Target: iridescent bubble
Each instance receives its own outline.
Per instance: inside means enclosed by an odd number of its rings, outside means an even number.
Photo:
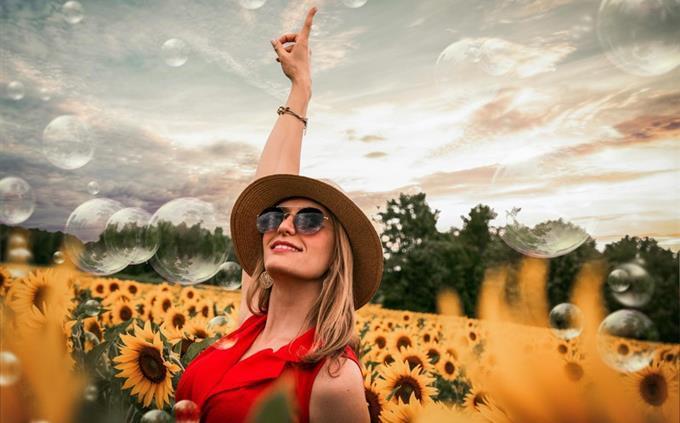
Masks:
[[[654,280],[644,268],[635,262],[618,265],[612,272],[621,271],[616,275],[621,278],[616,286],[618,289],[627,285],[627,289],[617,291],[612,288],[612,296],[620,303],[625,306],[632,307],[640,307],[648,303],[651,298],[654,291]],[[611,273],[608,277],[608,284],[611,288]]]
[[[239,4],[244,8],[249,9],[257,9],[263,6],[266,2],[266,0],[239,0]]]
[[[12,81],[7,84],[7,97],[13,100],[20,100],[25,96],[25,91],[23,83],[16,81]]]
[[[91,317],[97,316],[101,311],[101,305],[98,300],[90,299],[83,304],[83,312],[87,315]]]
[[[20,177],[10,176],[0,179],[0,222],[9,225],[16,225],[25,221],[32,215],[35,207],[35,196],[29,183]]]
[[[50,100],[51,98],[51,94],[50,90],[44,87],[43,87],[41,88],[40,88],[39,92],[41,100],[45,101],[45,102]]]
[[[148,232],[154,245],[158,245],[158,249],[150,261],[153,268],[166,280],[182,284],[196,284],[211,278],[219,271],[220,267],[225,261],[227,253],[227,239],[225,235],[225,229],[229,224],[217,220],[215,208],[212,204],[195,198],[186,197],[170,201],[159,208],[150,219]]]
[[[53,262],[56,264],[63,264],[65,260],[64,255],[61,251],[57,250],[59,251],[55,251],[53,255]]]
[[[100,191],[99,184],[95,181],[90,181],[87,186],[87,189],[90,194],[94,196],[96,196],[99,192]]]
[[[97,386],[93,384],[89,384],[85,389],[84,392],[84,396],[85,400],[91,402],[96,401],[99,395],[99,392]]]
[[[619,371],[626,372],[636,372],[648,366],[652,360],[656,349],[652,343],[658,341],[658,333],[652,321],[644,314],[636,310],[622,309],[612,313],[605,318],[600,325],[598,331],[597,347],[601,358],[607,365]]]
[[[0,385],[1,387],[13,385],[17,382],[21,374],[21,367],[18,358],[12,353],[8,351],[2,351],[0,354]]]
[[[166,411],[155,409],[157,410],[152,410],[147,412],[143,415],[141,419],[141,423],[172,423],[172,418]]]
[[[115,254],[123,257],[132,264],[139,264],[147,261],[154,255],[158,248],[158,238],[149,235],[149,223],[152,216],[143,209],[135,207],[129,207],[118,211],[111,216],[107,223],[104,238],[108,248]]]
[[[221,265],[218,272],[215,276],[215,284],[229,290],[238,290],[241,286],[242,270],[239,264],[235,262],[229,261]]]
[[[65,225],[65,250],[71,261],[84,271],[97,275],[106,275],[115,273],[125,268],[129,262],[122,256],[111,251],[106,245],[103,235],[108,221],[112,215],[123,208],[122,204],[114,200],[103,198],[96,198],[83,203],[72,212]]]
[[[200,412],[199,408],[196,403],[187,399],[176,402],[173,408],[173,413],[175,417],[175,423],[198,423],[200,420]]]
[[[60,168],[69,170],[81,167],[90,161],[93,155],[94,147],[90,127],[74,115],[63,115],[54,119],[48,124],[43,133],[43,142],[42,149],[45,156],[52,164]]]
[[[64,19],[71,24],[75,24],[79,22],[83,19],[83,8],[81,4],[77,1],[68,1],[62,5],[62,11],[64,15]]]
[[[607,283],[610,289],[614,292],[621,292],[625,291],[630,288],[630,286],[626,271],[622,269],[618,268],[613,270],[608,276]]]
[[[189,47],[182,39],[173,38],[164,42],[162,46],[162,54],[165,61],[169,66],[176,67],[184,65],[188,61]]]
[[[207,326],[208,328],[220,333],[224,333],[227,329],[229,321],[227,317],[223,315],[218,315],[213,318],[209,321]]]
[[[480,39],[464,38],[453,43],[446,47],[437,57],[433,71],[433,75],[439,95],[451,105],[458,108],[483,104],[487,103],[495,97],[503,82],[507,82],[507,78],[499,78],[487,72],[494,69],[493,60],[490,56],[483,60],[483,45],[487,39]],[[487,55],[492,52],[492,48],[486,49]],[[506,65],[497,67],[502,70]]]
[[[358,8],[364,6],[367,2],[369,0],[343,0],[343,2],[346,7],[353,8]]]
[[[600,44],[606,56],[612,63],[625,72],[640,76],[657,76],[672,71],[680,64],[680,2],[659,0],[603,0],[600,4],[597,20],[597,32]]]
[[[570,303],[562,303],[557,305],[550,311],[549,316],[550,325],[557,337],[568,340],[579,336],[582,330],[582,314],[580,309],[576,306]]]

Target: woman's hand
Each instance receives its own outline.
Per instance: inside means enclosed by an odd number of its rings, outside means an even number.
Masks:
[[[308,43],[313,17],[318,10],[315,5],[308,12],[303,26],[300,32],[296,33],[288,33],[284,34],[277,39],[272,40],[272,44],[278,57],[275,59],[281,64],[284,74],[290,79],[292,83],[298,83],[307,85],[311,85],[311,77],[310,62],[311,50]],[[283,47],[283,43],[294,42],[295,44]]]

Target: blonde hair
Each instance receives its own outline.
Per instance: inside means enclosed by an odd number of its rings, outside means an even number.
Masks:
[[[323,276],[321,293],[306,316],[304,327],[315,326],[315,335],[313,344],[307,354],[301,358],[303,362],[309,364],[316,363],[327,356],[331,359],[331,363],[339,368],[341,355],[346,345],[350,345],[356,352],[359,347],[359,337],[354,333],[355,325],[355,317],[353,287],[353,260],[351,246],[345,229],[334,216],[330,213],[335,239],[331,262],[329,267]],[[272,288],[264,289],[258,281],[265,269],[261,250],[252,277],[253,282],[246,294],[247,306],[252,313],[259,315],[267,312]],[[253,300],[257,296],[257,310],[252,308]],[[332,375],[329,365],[328,373]]]

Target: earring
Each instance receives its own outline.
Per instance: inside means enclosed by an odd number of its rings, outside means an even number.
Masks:
[[[273,284],[273,280],[266,270],[261,273],[261,274],[259,278],[260,283],[263,288],[266,289],[270,289]]]

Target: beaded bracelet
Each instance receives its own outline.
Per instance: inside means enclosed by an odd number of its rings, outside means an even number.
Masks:
[[[287,113],[291,114],[303,122],[304,126],[304,131],[302,132],[306,134],[307,122],[308,119],[300,116],[291,110],[290,107],[279,106],[278,110],[277,108],[277,113],[280,115],[284,114],[282,113]]]

